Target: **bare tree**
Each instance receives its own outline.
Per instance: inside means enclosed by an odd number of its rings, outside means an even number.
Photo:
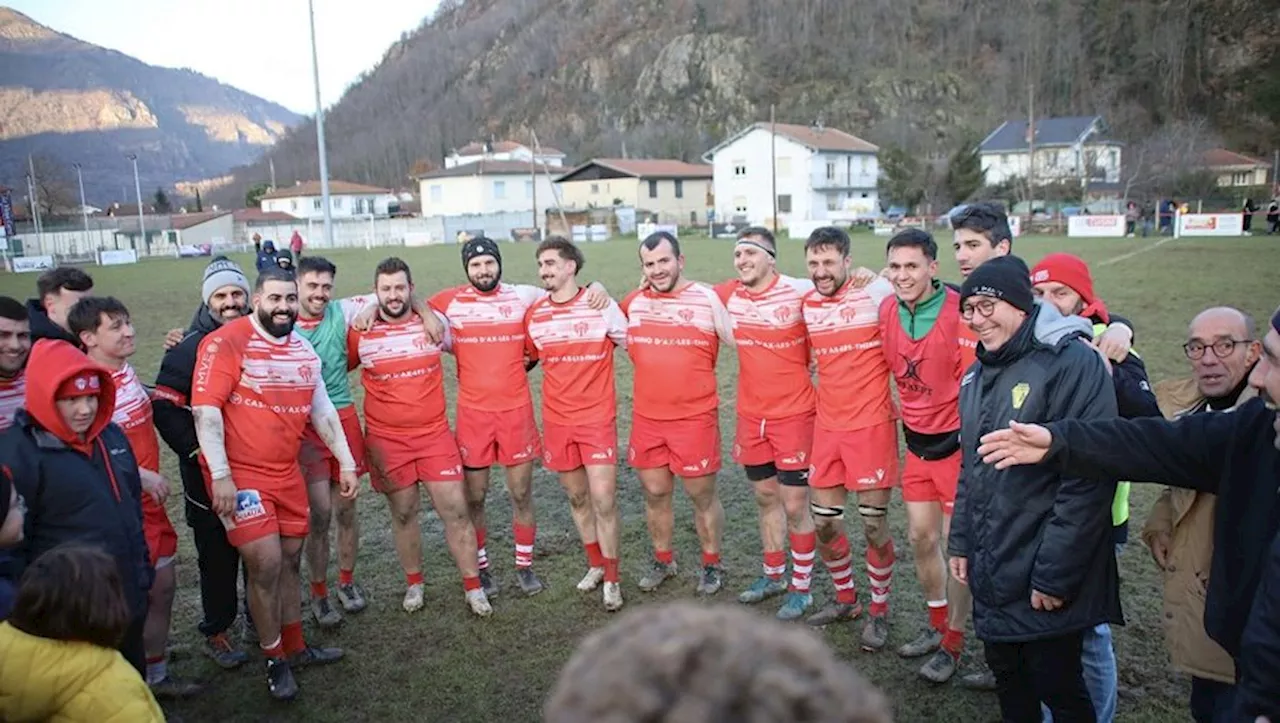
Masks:
[[[1123,159],[1122,180],[1125,199],[1135,196],[1157,194],[1170,191],[1170,187],[1191,174],[1203,169],[1203,160],[1205,152],[1216,146],[1218,139],[1204,118],[1168,123],[1127,148]]]
[[[28,168],[34,170],[34,179],[40,213],[46,218],[64,215],[72,215],[78,207],[78,197],[75,181],[69,165],[50,155],[38,153],[31,156]]]

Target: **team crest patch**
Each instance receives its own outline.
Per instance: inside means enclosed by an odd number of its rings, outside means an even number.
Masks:
[[[236,505],[233,520],[235,524],[242,524],[252,522],[266,516],[266,512],[258,490],[239,490],[236,495]]]
[[[1021,409],[1030,392],[1030,385],[1024,382],[1020,382],[1012,388],[1012,402],[1014,409]]]

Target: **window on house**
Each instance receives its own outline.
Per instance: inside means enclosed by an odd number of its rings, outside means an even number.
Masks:
[[[826,206],[828,211],[835,211],[839,210],[840,203],[839,202],[839,194],[828,194],[826,197]]]
[[[363,214],[365,206],[364,199],[355,199],[353,207],[353,214]]]
[[[432,203],[440,203],[442,200],[442,186],[439,184],[430,185],[429,192],[429,196]]]
[[[675,198],[683,198],[683,181],[680,179],[676,179],[674,182],[674,192]]]
[[[599,193],[599,183],[591,183],[590,186],[590,194],[595,195]]]
[[[1008,164],[1010,159],[1009,154],[1001,154],[1000,159],[1000,164]]]
[[[1109,165],[1114,168],[1118,168],[1119,164],[1118,155],[1119,157],[1118,151],[1113,149],[1109,153]]]
[[[658,181],[654,180],[650,180],[648,183],[648,196],[651,198],[658,198]]]
[[[834,161],[826,161],[826,180],[834,180],[836,175],[836,165]]]
[[[313,198],[313,210],[322,210],[322,198]]]
[[[785,195],[778,195],[777,200],[778,213],[792,213],[792,197],[789,193]]]
[[[532,180],[525,180],[525,199],[532,199],[534,192],[534,185]]]
[[[690,225],[698,225],[697,213],[696,211],[690,211]]]
[[[332,198],[332,202],[333,208],[339,210],[343,208],[343,198],[339,196]],[[358,202],[359,205],[364,205]]]
[[[864,175],[868,173],[869,169],[869,159],[865,154],[860,157],[860,172]]]
[[[747,169],[745,161],[741,160],[735,160],[733,163],[733,175],[736,177],[745,177],[747,174]]]
[[[298,209],[298,203],[296,199],[290,200],[290,210],[296,212]]]
[[[493,181],[493,195],[495,199],[506,199],[505,181]]]
[[[747,214],[747,199],[744,197],[736,197],[733,202],[735,214]]]
[[[1250,184],[1252,174],[1247,172],[1238,172],[1232,174],[1232,185],[1237,186],[1246,186]]]

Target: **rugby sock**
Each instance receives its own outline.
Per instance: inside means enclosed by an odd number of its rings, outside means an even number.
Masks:
[[[965,634],[964,630],[947,629],[944,633],[941,648],[951,654],[954,658],[958,659],[963,651]]]
[[[473,590],[477,590],[482,588],[482,585],[479,576],[474,576],[470,577],[463,577],[464,592],[469,592]]]
[[[483,527],[476,527],[477,548],[478,566],[480,570],[486,570],[489,565],[486,548],[486,529]]]
[[[896,559],[892,537],[882,548],[868,546],[865,556],[872,601],[868,612],[874,616],[888,614],[888,600],[891,587],[893,568]]]
[[[260,647],[263,652],[264,656],[270,659],[274,659],[283,660],[286,656],[282,642],[282,636],[278,636],[275,641],[269,644],[260,644]]]
[[[603,561],[605,573],[604,580],[606,582],[616,583],[620,581],[619,572],[619,558],[604,558]]]
[[[283,648],[286,656],[292,656],[305,650],[306,646],[303,633],[303,629],[301,621],[294,621],[296,622],[286,623],[281,626],[281,635],[283,644]]]
[[[765,576],[773,580],[781,580],[784,576],[786,572],[786,552],[782,550],[775,551],[765,551],[763,557],[763,571]]]
[[[721,557],[719,552],[708,552],[704,551],[702,554],[702,563],[704,567],[711,566],[717,566],[721,564]]]
[[[145,667],[146,677],[146,684],[153,685],[164,681],[167,676],[167,659],[163,656],[156,658],[147,658]]]
[[[664,565],[671,565],[674,561],[673,551],[669,550],[654,550],[654,557],[657,562]]]
[[[813,531],[806,533],[792,533],[790,537],[792,564],[792,574],[790,586],[790,590],[795,592],[806,593],[810,592],[810,581],[815,555],[816,535]]]
[[[836,599],[839,604],[857,604],[857,594],[852,572],[852,559],[847,535],[842,530],[835,539],[829,543],[819,545],[821,556],[832,578],[836,591]]]
[[[515,522],[513,529],[515,544],[516,568],[527,568],[532,566],[533,560],[534,545],[536,533],[536,526],[527,526]]]
[[[320,582],[310,582],[311,597],[314,599],[322,599],[328,597],[327,583],[325,580]]]
[[[930,625],[933,629],[941,633],[947,633],[948,609],[948,605],[946,600],[932,601],[927,601]]]
[[[599,568],[604,566],[604,558],[600,546],[598,542],[591,542],[584,546],[588,561],[589,567],[594,568]]]
[[[353,570],[345,569],[340,569],[338,579],[341,586],[353,585]]]
[[[406,582],[407,586],[420,585],[424,585],[424,573],[420,572],[406,573]]]

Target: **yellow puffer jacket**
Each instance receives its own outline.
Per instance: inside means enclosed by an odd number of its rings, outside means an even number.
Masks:
[[[140,675],[117,651],[84,643],[56,641],[33,636],[16,629],[7,623],[0,623],[0,720],[12,723],[47,721],[51,723],[164,723],[164,715]]]

